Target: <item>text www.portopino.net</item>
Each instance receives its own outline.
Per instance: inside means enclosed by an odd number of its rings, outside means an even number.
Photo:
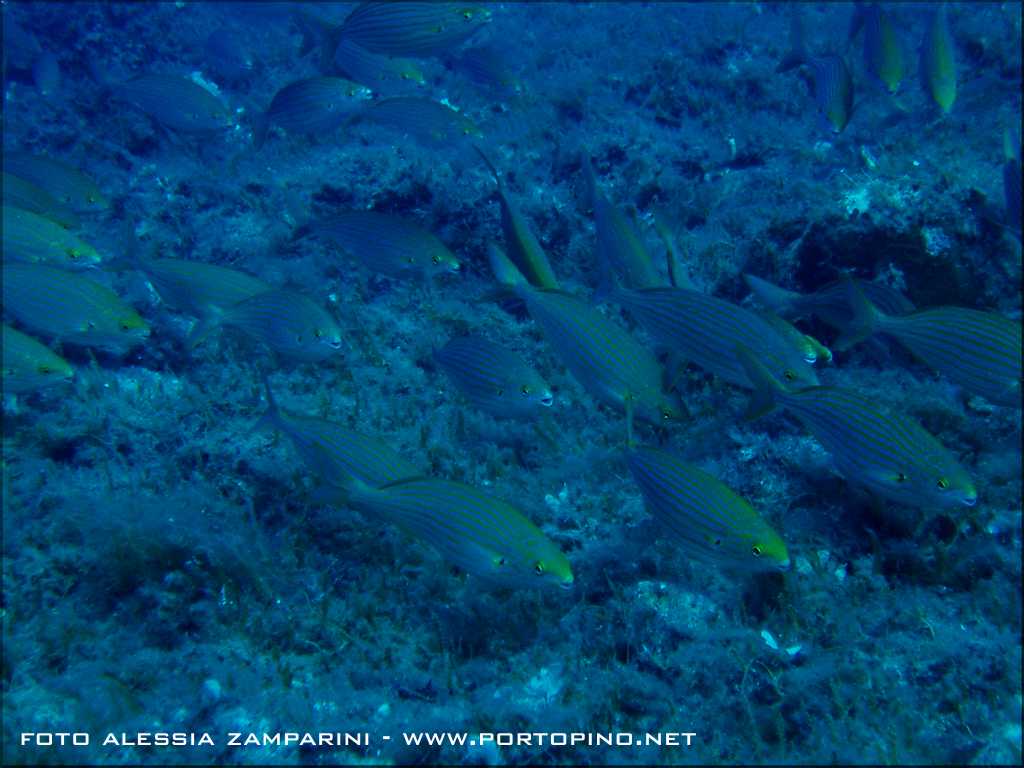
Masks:
[[[665,732],[636,734],[629,732],[503,732],[471,734],[463,732],[409,732],[402,735],[407,746],[468,746],[473,747],[494,745],[500,747],[523,746],[529,747],[588,746],[632,746],[691,747],[697,734],[693,732]]]

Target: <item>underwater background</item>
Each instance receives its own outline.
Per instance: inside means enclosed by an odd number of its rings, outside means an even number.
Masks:
[[[523,3],[484,4],[30,3],[2,3],[4,48],[3,763],[543,764],[547,763],[1021,763],[1021,593],[1020,218],[1021,4]],[[157,745],[155,734],[178,734],[186,744]]]

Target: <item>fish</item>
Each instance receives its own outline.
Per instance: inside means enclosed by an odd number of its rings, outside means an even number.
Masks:
[[[666,253],[666,270],[669,277],[669,284],[673,287],[685,288],[697,291],[697,286],[692,280],[684,259],[680,251],[676,237],[664,211],[656,210],[653,217],[654,228],[662,242]]]
[[[646,508],[682,545],[684,554],[698,560],[717,564],[725,568],[749,571],[787,570],[791,564],[785,542],[748,502],[711,474],[668,453],[651,447],[637,447],[626,455],[628,466],[643,496]]]
[[[486,44],[462,50],[451,59],[450,66],[467,77],[474,83],[499,92],[521,93],[523,89],[522,83],[513,71],[503,50],[498,46],[491,44]]]
[[[216,315],[202,319],[194,326],[187,339],[187,346],[192,350],[220,326],[237,329],[249,337],[264,344],[271,350],[282,357],[299,362],[320,362],[336,354],[343,347],[342,330],[328,312],[303,294],[284,289],[274,289],[252,296],[228,307]]]
[[[837,280],[809,294],[803,294],[783,288],[750,274],[744,274],[744,278],[758,302],[783,318],[793,319],[815,315],[829,325],[841,331],[847,327],[853,319],[854,311],[850,304],[850,296],[843,280]],[[903,315],[915,311],[915,306],[900,292],[881,283],[853,278],[855,284],[875,306],[890,315]]]
[[[807,66],[811,73],[814,99],[822,122],[835,134],[842,133],[852,117],[854,106],[854,88],[852,76],[845,57],[831,53],[815,56],[810,55],[806,49],[802,17],[794,12],[791,22],[791,51],[785,56],[776,69],[777,72],[785,72],[800,66]]]
[[[492,586],[522,588],[557,586],[567,590],[573,586],[574,579],[570,562],[558,547],[516,507],[466,484],[442,479],[421,477],[406,479],[377,488],[356,481],[348,483],[347,505],[368,515],[394,524],[431,545],[448,561]]]
[[[208,319],[218,315],[239,302],[272,289],[272,285],[244,272],[218,265],[195,261],[167,258],[148,258],[137,256],[128,264],[145,275],[162,300],[171,306],[194,316]]]
[[[4,262],[3,267],[3,307],[5,312],[30,331],[72,345],[101,348],[116,352],[125,352],[145,341],[150,336],[150,328],[134,309],[121,300],[114,291],[102,284],[86,278],[77,273],[38,263]]]
[[[254,71],[254,62],[253,58],[236,33],[226,27],[220,27],[211,32],[207,37],[204,44],[204,51],[205,59],[217,75],[229,81],[237,81],[243,79]]]
[[[545,289],[558,289],[559,285],[547,256],[524,216],[509,198],[499,175],[495,167],[481,149],[473,145],[475,149],[492,174],[496,184],[500,202],[503,234],[508,256],[517,269],[533,286]]]
[[[1020,133],[1007,128],[1004,132],[1004,162],[1002,170],[1006,214],[1005,215],[1006,225],[1020,238],[1022,223],[1022,169],[1020,149]]]
[[[2,195],[3,205],[17,208],[37,214],[53,221],[68,229],[80,227],[80,219],[70,207],[59,201],[43,188],[18,176],[5,172],[2,175]]]
[[[762,364],[789,384],[802,387],[819,384],[816,374],[802,353],[753,312],[727,301],[693,290],[667,287],[630,290],[615,286],[610,298],[624,308],[651,336],[658,344],[677,353],[712,374],[732,384],[748,388],[753,386],[735,355],[736,344],[744,342],[749,344]]]
[[[854,105],[854,91],[853,80],[848,66],[844,57],[836,55],[826,55],[809,60],[809,64],[812,72],[814,95],[819,114],[835,134],[842,133],[852,117]]]
[[[268,406],[255,428],[279,431],[287,436],[304,462],[323,484],[317,492],[317,499],[330,503],[342,503],[345,498],[345,483],[338,480],[350,476],[373,489],[408,479],[422,477],[424,473],[417,466],[406,460],[378,439],[360,434],[340,424],[315,417],[289,413],[280,408],[270,388],[269,379],[264,375],[263,380]]]
[[[374,53],[422,58],[436,56],[453,49],[472,37],[491,20],[491,11],[483,6],[472,6],[459,3],[425,2],[364,2],[354,9],[334,33],[335,37],[349,40]]]
[[[550,387],[541,375],[518,354],[481,336],[471,335],[451,339],[433,355],[434,360],[445,372],[464,396],[476,407],[497,417],[508,418],[532,418],[537,416],[542,408],[552,406],[554,399]]]
[[[370,52],[353,41],[342,38],[335,50],[332,63],[334,68],[347,78],[364,85],[379,93],[391,91],[409,84],[421,85],[425,84],[425,77],[414,61],[403,58],[395,58]]]
[[[877,333],[893,338],[926,365],[969,393],[980,395],[998,405],[1021,406],[1022,346],[1021,324],[996,313],[951,306],[929,308],[900,316],[889,316],[875,308],[854,283],[849,283],[856,314],[850,326],[836,343],[837,348],[844,349]]]
[[[41,95],[50,96],[56,91],[60,84],[60,68],[56,56],[50,52],[43,52],[33,63],[32,71],[34,84]]]
[[[311,222],[296,230],[296,238],[312,235],[323,241],[332,243],[371,270],[394,277],[423,277],[433,274],[460,272],[460,263],[443,242],[430,232],[412,221],[396,215],[372,211],[349,211],[337,213],[327,219]]]
[[[2,208],[3,231],[2,235],[4,260],[48,263],[65,268],[91,268],[101,262],[101,257],[94,247],[57,223],[39,214],[4,204]]]
[[[46,156],[29,154],[24,152],[5,152],[3,156],[3,169],[6,174],[14,175],[44,190],[60,203],[79,213],[97,212],[109,208],[110,202],[102,193],[94,181],[77,169],[61,161]]]
[[[447,105],[428,98],[412,96],[397,96],[373,102],[364,109],[352,116],[349,123],[367,123],[382,125],[412,137],[425,146],[440,149],[459,146],[470,137],[483,137],[481,130],[460,112]]]
[[[931,17],[920,51],[920,63],[919,68],[923,87],[926,93],[944,113],[949,113],[956,99],[957,91],[957,71],[955,46],[949,27],[945,4],[940,4]]]
[[[755,313],[760,318],[774,329],[779,335],[793,346],[808,364],[814,364],[820,362],[828,363],[832,361],[832,354],[830,350],[813,337],[803,333],[791,323],[772,312],[763,310]]]
[[[36,391],[52,386],[70,382],[74,375],[74,369],[68,362],[37,340],[3,323],[2,332],[2,390],[6,393],[17,394]]]
[[[868,72],[885,87],[890,94],[897,93],[905,73],[902,44],[888,15],[877,3],[872,3],[869,7],[859,6],[856,12],[864,13],[863,22],[864,37],[863,42],[863,59]]]
[[[747,419],[755,419],[778,408],[786,410],[797,418],[830,455],[837,471],[851,483],[865,488],[881,497],[910,506],[947,509],[962,505],[973,506],[977,500],[977,491],[971,477],[950,452],[915,420],[907,415],[880,409],[875,401],[847,389],[821,386],[792,391],[781,384],[754,356],[748,348],[740,344],[736,352],[755,388],[746,415]]]
[[[209,90],[188,77],[169,74],[148,73],[139,75],[113,87],[113,92],[121,98],[134,104],[151,118],[164,127],[183,134],[209,134],[227,130],[232,124],[232,114],[225,104]]]
[[[631,221],[601,193],[589,157],[584,155],[582,165],[592,204],[597,237],[599,262],[603,268],[614,270],[626,288],[643,288],[663,286],[665,282],[655,269],[650,255]]]
[[[655,355],[621,327],[586,302],[561,290],[536,288],[529,283],[507,256],[496,247],[491,246],[489,254],[493,271],[498,281],[524,302],[531,317],[541,329],[545,338],[579,384],[596,400],[626,413],[628,442],[632,444],[633,417],[658,425],[670,423],[681,418],[681,405],[666,389],[666,376]]]
[[[258,149],[264,144],[270,126],[275,125],[290,133],[317,135],[327,134],[337,129],[372,95],[372,91],[365,86],[340,77],[321,76],[299,80],[286,85],[277,92],[267,110],[254,116],[253,125],[254,144]]]

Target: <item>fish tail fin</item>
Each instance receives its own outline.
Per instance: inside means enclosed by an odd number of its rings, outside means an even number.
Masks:
[[[502,249],[493,243],[488,243],[488,258],[495,277],[500,284],[513,289],[519,286],[526,286],[528,282],[522,273]]]
[[[267,408],[253,427],[251,431],[276,430],[281,423],[281,412],[272,391],[268,377],[265,371],[260,371],[260,377],[267,402]]]
[[[299,55],[305,56],[316,48],[320,49],[319,69],[324,72],[330,71],[333,65],[334,55],[342,36],[342,29],[343,25],[331,23],[303,9],[297,9],[294,13],[293,18],[301,36]]]
[[[221,324],[219,318],[206,317],[197,321],[185,338],[185,345],[188,350],[192,351],[207,339]]]
[[[664,210],[655,210],[654,215],[654,227],[665,248],[666,254],[666,266],[671,286],[692,290],[699,290],[692,280],[688,270],[680,257],[678,241],[667,220]]]
[[[754,387],[744,418],[748,420],[753,420],[771,412],[777,407],[777,396],[789,392],[755,356],[745,345],[739,344],[735,350],[736,358],[741,364]]]
[[[776,68],[776,72],[781,73],[786,72],[807,63],[809,59],[806,48],[804,28],[802,18],[798,12],[794,11],[790,21],[790,51],[785,55]]]
[[[598,283],[593,294],[593,301],[598,302],[614,302],[622,292],[623,288],[613,269],[607,254],[599,246],[597,255],[599,276]]]
[[[785,289],[748,273],[743,274],[744,279],[759,303],[781,316],[785,317],[793,313],[796,301],[801,297],[799,293]]]
[[[253,122],[252,126],[253,134],[253,145],[256,150],[261,149],[265,142],[267,137],[270,122],[267,113],[257,111],[253,113]]]
[[[472,144],[473,148],[483,161],[492,174],[496,183],[500,188],[502,183],[500,177],[496,168],[488,157],[478,145]]]
[[[1019,132],[1008,126],[1004,128],[1003,139],[1004,160],[1011,161],[1020,159],[1021,151],[1021,136]]]
[[[885,317],[867,298],[854,280],[848,278],[844,281],[846,293],[852,312],[852,318],[849,326],[842,331],[834,344],[837,350],[844,351],[872,336],[879,328]]]

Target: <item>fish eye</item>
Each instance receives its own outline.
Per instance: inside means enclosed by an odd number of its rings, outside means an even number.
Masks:
[[[319,329],[315,329],[314,331],[314,335],[316,339],[320,339],[324,336],[323,332]]]
[[[531,390],[529,386],[524,384],[521,388],[521,394],[524,396],[528,396],[531,392]]]
[[[48,365],[44,364],[40,364],[37,369],[38,373],[45,375],[52,373],[53,369]]]
[[[672,419],[673,415],[672,411],[668,409],[663,409],[661,413],[662,419],[664,421],[668,421]]]
[[[542,562],[536,562],[534,569],[535,573],[539,576],[544,574],[545,570],[544,566]]]
[[[950,485],[949,480],[944,477],[938,479],[937,486],[940,490],[944,491],[948,489]]]
[[[506,563],[506,558],[504,557],[499,557],[496,561],[496,565],[500,566],[504,566]]]
[[[120,323],[120,329],[124,331],[130,331],[132,328],[132,324],[130,320],[122,320]]]
[[[69,249],[67,252],[68,257],[72,260],[77,259],[79,255],[78,251],[74,249]]]
[[[797,378],[795,372],[790,369],[786,369],[783,374],[784,377],[787,382],[792,382]]]
[[[499,387],[496,391],[497,396],[501,397],[504,393],[504,389]]]
[[[896,481],[900,483],[906,482],[909,478],[905,473],[899,472],[896,477]]]
[[[441,261],[439,256],[435,254],[432,258],[432,262],[435,266],[436,265],[440,264],[440,260]]]
[[[717,538],[713,540],[713,544],[717,547],[721,545],[721,538]]]
[[[754,545],[751,551],[753,556],[760,557],[762,553],[762,548],[758,545]]]

